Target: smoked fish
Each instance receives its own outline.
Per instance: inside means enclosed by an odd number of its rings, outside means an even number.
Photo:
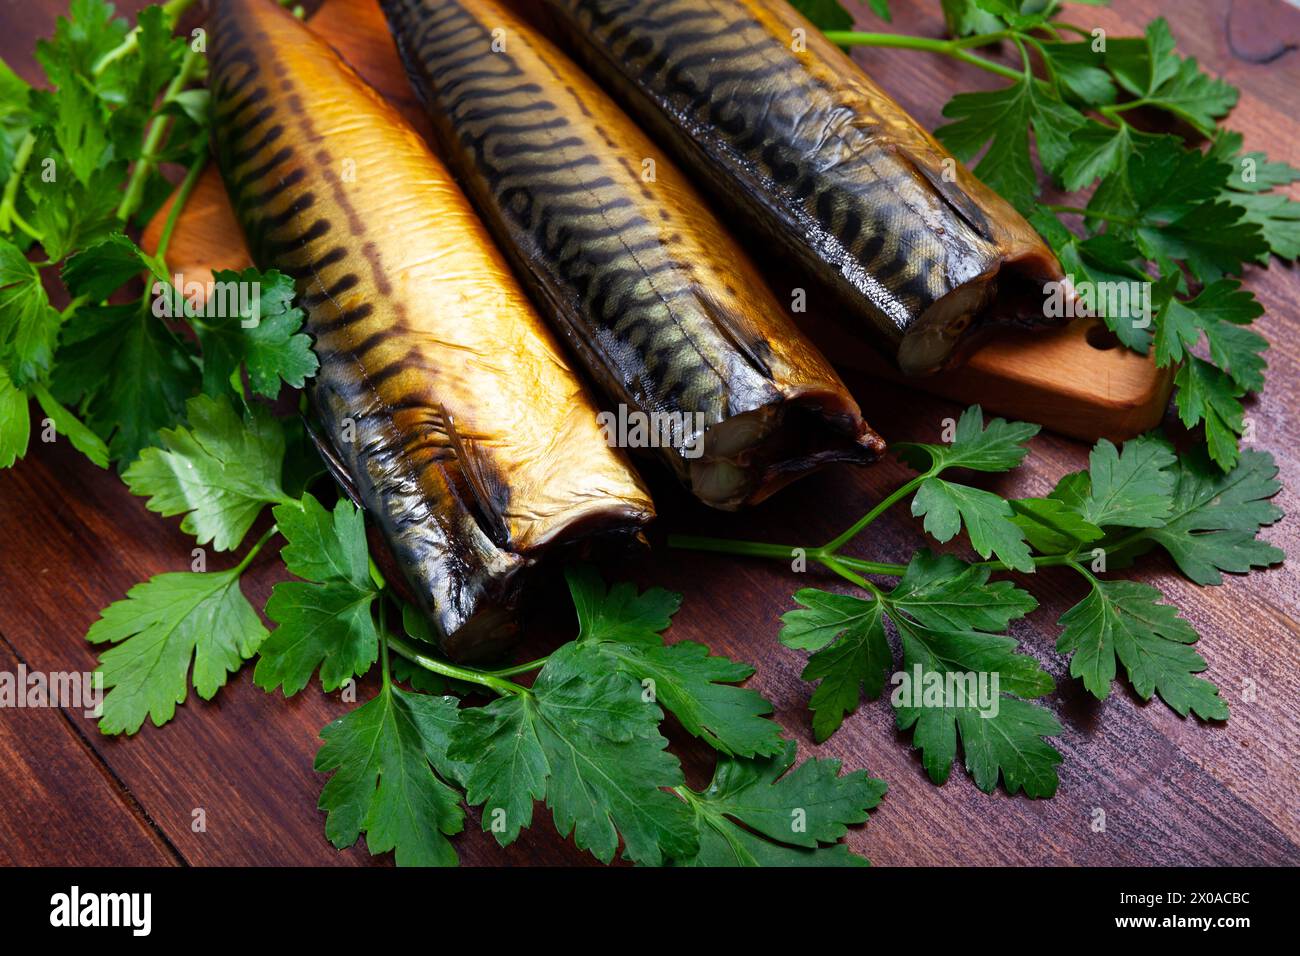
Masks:
[[[559,33],[576,48],[584,63],[662,140],[673,145],[688,166],[746,221],[829,285],[906,373],[929,373],[951,363],[973,328],[1004,320],[1030,327],[1058,323],[1044,313],[1045,286],[1064,280],[1059,263],[1045,243],[1013,207],[976,178],[841,51],[784,0],[542,0]]]
[[[827,360],[800,332],[741,249],[679,170],[587,75],[506,6],[491,0],[381,0],[413,87],[427,108],[440,150],[548,316],[554,316],[583,366],[618,409],[619,440],[638,445],[638,425],[689,489],[706,504],[728,510],[760,501],[785,483],[829,461],[872,461],[885,447]]]
[[[464,660],[488,656],[513,639],[520,572],[547,548],[595,533],[635,533],[654,515],[651,499],[621,453],[607,444],[595,421],[598,411],[452,178],[410,125],[309,29],[271,0],[218,0],[211,25],[212,104],[217,160],[256,264],[292,275],[321,366],[308,392],[333,455],[382,531],[418,602],[433,624],[445,654]]]

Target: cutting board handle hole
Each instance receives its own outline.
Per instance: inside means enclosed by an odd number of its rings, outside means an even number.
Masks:
[[[1120,343],[1116,335],[1102,323],[1099,322],[1090,326],[1085,333],[1085,340],[1092,348],[1103,351],[1115,349]]]

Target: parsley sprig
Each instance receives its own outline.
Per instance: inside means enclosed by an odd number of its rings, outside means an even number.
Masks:
[[[1083,305],[1104,320],[1126,348],[1153,357],[1157,367],[1175,366],[1176,404],[1183,425],[1202,428],[1211,460],[1227,473],[1239,461],[1238,439],[1248,428],[1243,399],[1262,388],[1266,340],[1248,326],[1264,309],[1235,279],[1247,264],[1300,256],[1300,206],[1280,190],[1300,177],[1300,170],[1242,150],[1242,136],[1218,125],[1237,102],[1238,90],[1177,53],[1173,34],[1163,17],[1151,22],[1142,37],[1107,37],[1104,30],[1062,21],[1059,0],[943,0],[951,39],[853,31],[853,20],[835,0],[795,0],[797,6],[837,44],[915,49],[947,56],[1012,81],[1000,89],[954,95],[942,112],[953,121],[934,132],[960,160],[973,161],[975,174],[1019,208],[1054,249],[1077,286],[1090,292]],[[1031,134],[1041,166],[1054,186],[1072,192],[1091,191],[1075,203],[1043,203],[1041,180],[1031,159]],[[1103,283],[1151,282],[1151,297],[1099,295]],[[972,51],[1008,45],[1019,53],[1020,67],[1009,67]],[[1160,120],[1186,134],[1151,132],[1134,122],[1135,115]],[[887,2],[871,7],[888,20]]]
[[[951,427],[951,442],[896,444],[901,458],[919,470],[833,540],[816,547],[675,535],[668,542],[678,548],[778,559],[800,570],[813,561],[857,587],[854,595],[807,587],[793,594],[799,607],[785,615],[779,638],[788,647],[811,652],[803,677],[819,683],[810,700],[816,739],[827,739],[862,700],[880,697],[896,660],[885,626],[891,624],[901,647],[902,674],[997,672],[1003,697],[994,716],[981,715],[974,703],[922,708],[894,702],[898,726],[911,731],[927,772],[937,784],[946,780],[960,740],[966,766],[979,788],[991,792],[1000,777],[1008,791],[1048,797],[1056,790],[1059,755],[1044,739],[1062,732],[1054,716],[1029,701],[1052,692],[1055,683],[1033,658],[1015,653],[1016,641],[1002,632],[1038,607],[1032,596],[1009,580],[990,581],[992,573],[1066,567],[1087,581],[1089,594],[1061,617],[1057,650],[1070,658],[1069,670],[1098,700],[1108,697],[1120,664],[1141,699],[1156,694],[1177,713],[1209,720],[1228,719],[1228,707],[1212,683],[1198,676],[1208,665],[1192,648],[1199,635],[1154,586],[1102,577],[1156,548],[1163,548],[1187,577],[1199,585],[1220,585],[1223,572],[1241,573],[1281,562],[1282,550],[1258,538],[1259,530],[1282,517],[1269,499],[1279,491],[1276,466],[1268,453],[1247,450],[1229,473],[1220,472],[1202,448],[1176,455],[1166,438],[1149,434],[1118,447],[1103,439],[1092,450],[1088,469],[1065,475],[1047,497],[1010,499],[944,477],[951,471],[1005,472],[1020,466],[1038,426],[995,419],[985,424],[980,407],[972,406]],[[906,565],[865,559],[844,553],[883,513],[911,496],[910,512],[940,545],[963,532],[979,563],[919,550]]]
[[[237,550],[266,506],[275,521],[228,571],[169,572],[138,586],[105,610],[87,637],[111,645],[100,661],[107,688],[100,725],[103,733],[136,733],[147,718],[160,727],[173,718],[191,683],[208,700],[245,661],[257,657],[253,681],[267,691],[296,695],[317,677],[326,692],[350,688],[380,661],[379,692],[325,728],[316,768],[332,775],[321,794],[328,838],[338,847],[350,846],[364,833],[372,853],[394,851],[398,864],[449,864],[458,858],[449,839],[463,829],[467,807],[478,807],[483,827],[504,847],[534,822],[534,803],[543,800],[559,833],[606,863],[617,854],[648,865],[716,859],[720,838],[735,846],[732,863],[863,862],[836,841],[878,803],[885,786],[861,773],[841,776],[834,761],[806,761],[774,784],[793,764],[793,747],[768,715],[772,704],[741,685],[753,669],[686,640],[670,644],[662,638],[682,598],[657,587],[641,593],[628,583],[607,588],[593,568],[577,566],[567,573],[578,622],[577,637],[541,658],[492,671],[442,660],[420,615],[403,602],[370,558],[362,512],[342,497],[329,510],[308,490],[293,498],[285,492],[286,446],[279,422],[257,407],[240,414],[229,399],[200,396],[190,401],[189,425],[165,434],[165,449],[150,449],[124,477],[157,511],[183,515],[181,529],[221,549]],[[689,790],[660,727],[667,713],[720,754],[720,777],[768,782],[760,823],[750,818],[759,807]],[[275,584],[265,610],[275,629],[267,631],[240,589],[241,576],[268,543],[278,537],[284,566],[296,579]],[[221,452],[227,467],[220,475],[207,470],[221,444],[238,441]],[[465,698],[491,698],[471,707]]]

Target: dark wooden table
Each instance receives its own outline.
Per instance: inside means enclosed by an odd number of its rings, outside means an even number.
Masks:
[[[1055,647],[1058,615],[1082,596],[1080,582],[1067,572],[1043,572],[1031,586],[1043,607],[1011,631],[1061,684],[1047,704],[1064,724],[1060,791],[1051,801],[978,792],[960,768],[942,788],[931,785],[883,699],[863,706],[827,744],[811,744],[802,656],[776,643],[778,620],[795,588],[812,582],[766,564],[655,549],[651,556],[614,570],[618,575],[683,591],[687,600],[670,633],[758,665],[752,684],[776,704],[776,716],[805,753],[833,756],[888,780],[890,792],[869,824],[850,833],[850,844],[878,864],[1296,864],[1300,858],[1298,563],[1203,590],[1185,581],[1160,557],[1144,562],[1140,578],[1160,587],[1203,634],[1198,647],[1234,712],[1224,726],[1179,718],[1158,701],[1143,705],[1123,682],[1100,704],[1071,679]],[[78,711],[0,710],[0,861],[15,864],[374,864],[362,845],[338,853],[326,842],[316,800],[325,778],[310,769],[320,727],[349,708],[314,685],[289,702],[255,689],[247,666],[209,704],[192,697],[166,728],[147,727],[134,738],[105,738]],[[188,567],[192,543],[175,521],[158,519],[111,474],[94,468],[63,442],[34,442],[26,459],[0,475],[0,670],[91,671],[97,655],[82,637],[100,609],[152,574]],[[1071,19],[1130,35],[1164,11],[1183,51],[1243,90],[1230,125],[1245,134],[1247,147],[1300,166],[1300,12],[1277,0],[1116,0],[1114,9],[1077,7]],[[816,543],[829,537],[899,481],[906,471],[890,461],[868,470],[830,472],[806,480],[748,515],[711,515],[656,481],[665,529]],[[1287,489],[1276,500],[1288,512],[1300,511],[1300,276],[1277,265],[1247,277],[1269,312],[1257,325],[1270,339],[1268,387],[1249,408],[1259,445],[1276,455]],[[863,66],[924,123],[935,126],[948,92],[990,83],[983,73],[924,53],[872,50],[856,54]],[[937,439],[941,420],[958,410],[949,402],[851,379],[871,422],[889,439]],[[476,811],[456,844],[466,864],[583,864],[591,859],[556,836],[543,809],[535,827],[504,852],[479,830]],[[27,78],[35,78],[34,40],[50,32],[63,0],[4,0],[0,56]],[[1005,493],[1044,494],[1060,475],[1085,463],[1086,445],[1045,434],[1034,441],[1028,467],[987,485]],[[915,521],[899,510],[880,521],[863,547],[882,560],[905,560],[922,539]],[[895,30],[940,35],[938,3],[895,0]],[[565,636],[570,614],[558,598],[536,610],[530,623],[537,643]],[[259,608],[281,573],[268,553],[245,576],[245,591]],[[706,748],[675,738],[691,782],[706,780],[713,760]],[[1300,522],[1292,515],[1269,531],[1269,539],[1295,556]],[[1107,813],[1104,833],[1091,828],[1096,807]],[[1241,699],[1248,679],[1259,689],[1253,702]],[[204,833],[191,825],[199,808],[206,812]]]

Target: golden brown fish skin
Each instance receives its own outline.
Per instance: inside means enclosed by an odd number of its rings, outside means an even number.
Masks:
[[[450,176],[406,122],[305,26],[269,0],[221,0],[213,14],[211,85],[217,158],[256,263],[294,276],[321,367],[311,386],[313,404],[358,494],[383,531],[418,600],[436,624],[447,653],[463,658],[481,656],[509,637],[519,569],[540,549],[596,531],[636,531],[652,517],[653,505],[639,480],[595,425],[596,409]]]
[[[491,0],[381,0],[409,74],[430,115],[439,146],[489,225],[538,296],[558,318],[576,352],[609,399],[639,413],[681,415],[706,427],[702,452],[695,458],[681,451],[699,432],[691,430],[660,455],[704,502],[727,510],[760,500],[790,480],[830,460],[864,461],[876,457],[884,447],[827,361],[795,326],[755,269],[685,177],[586,74],[504,5]]]
[[[1053,253],[1016,210],[975,177],[847,57],[784,0],[543,0],[591,69],[735,209],[840,293],[908,373],[930,372],[946,364],[973,321],[1010,317],[1025,325],[1050,324],[1043,308],[1044,284],[1064,278]]]

